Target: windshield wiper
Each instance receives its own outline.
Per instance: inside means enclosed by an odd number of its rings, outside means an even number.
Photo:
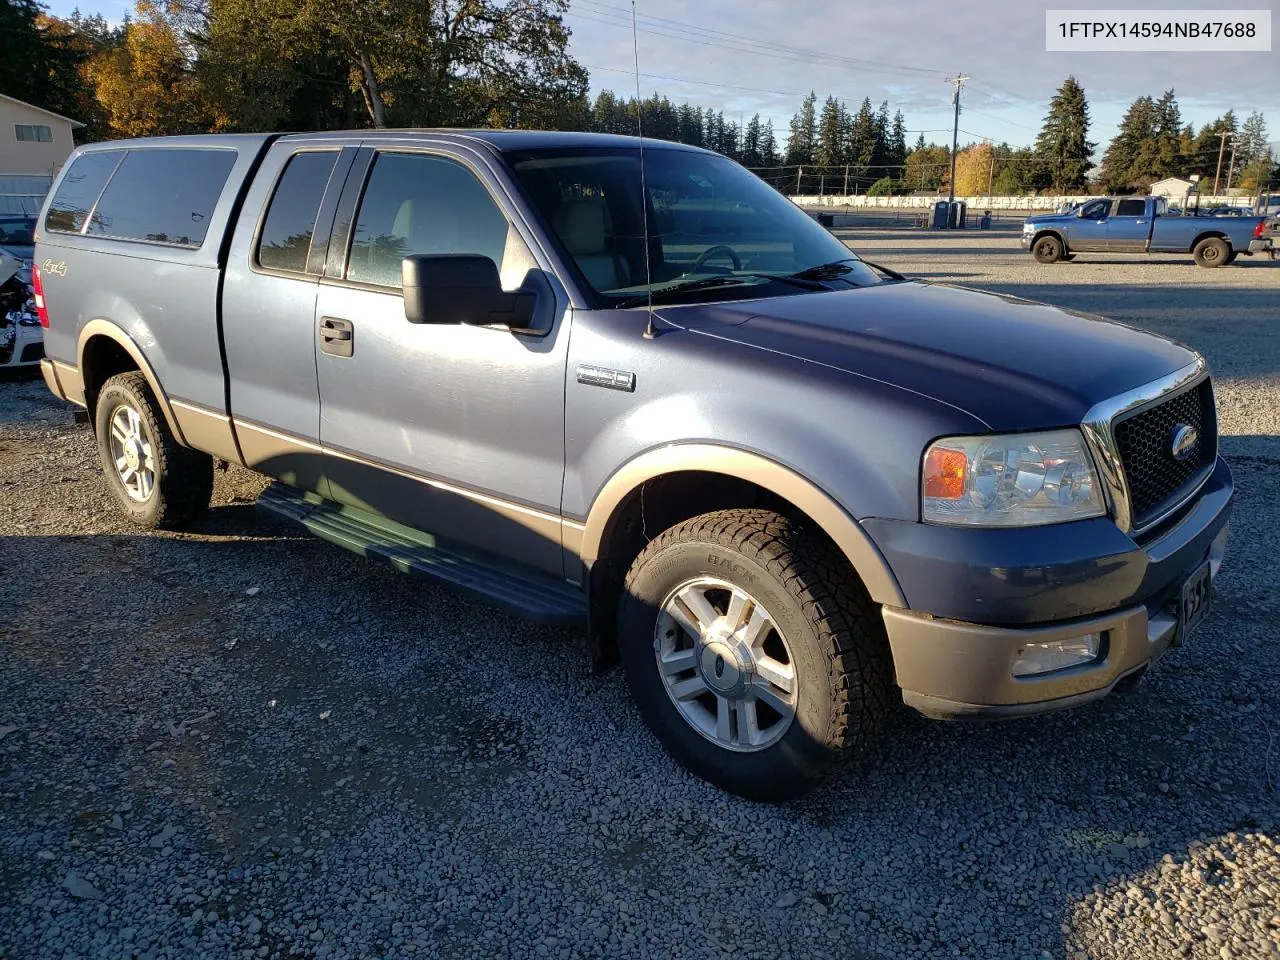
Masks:
[[[852,257],[813,266],[789,275],[788,279],[811,280],[836,279],[854,269],[847,264],[858,261]]]
[[[680,293],[731,285],[738,285],[755,277],[741,277],[733,275],[719,275],[709,277],[693,278],[675,283],[653,291],[621,301],[614,306],[620,309],[646,305],[650,302],[674,293]]]

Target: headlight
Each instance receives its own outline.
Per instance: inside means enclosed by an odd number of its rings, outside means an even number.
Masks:
[[[1036,227],[1036,225],[1032,223],[1024,223],[1023,228],[1023,233],[1033,233]]]
[[[943,524],[1004,527],[1052,524],[1106,515],[1097,473],[1078,428],[1044,432],[998,436],[953,437],[936,441],[925,452],[922,474],[922,516],[925,521]]]

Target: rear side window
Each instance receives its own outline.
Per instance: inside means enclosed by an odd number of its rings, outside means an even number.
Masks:
[[[1145,214],[1146,204],[1145,200],[1141,199],[1126,199],[1120,201],[1118,205],[1116,216],[1123,217],[1140,217]]]
[[[306,271],[308,254],[318,212],[327,183],[338,155],[336,151],[305,152],[294,155],[288,162],[272,197],[263,226],[258,252],[258,264],[266,269],[302,273]]]
[[[91,218],[87,233],[94,235],[198,248],[205,239],[209,220],[237,157],[236,151],[201,149],[143,149],[129,151],[110,180]]]
[[[47,230],[57,232],[79,232],[102,189],[123,155],[124,151],[103,151],[83,154],[76,158],[62,179],[50,205],[45,224]]]
[[[426,155],[385,153],[377,156],[365,188],[356,223],[347,272],[347,280],[400,288],[402,258],[412,254],[466,254],[487,256],[502,271],[509,223],[484,186],[462,164],[446,158]]]

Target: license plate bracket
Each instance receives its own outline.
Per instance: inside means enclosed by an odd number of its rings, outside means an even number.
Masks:
[[[1184,642],[1202,623],[1207,616],[1212,600],[1211,564],[1207,561],[1188,577],[1181,587],[1179,599],[1177,642]]]

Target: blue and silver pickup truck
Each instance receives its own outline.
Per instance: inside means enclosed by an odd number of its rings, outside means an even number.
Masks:
[[[1021,244],[1023,250],[1029,250],[1038,262],[1047,264],[1070,259],[1077,253],[1115,253],[1124,254],[1189,253],[1200,267],[1217,267],[1231,264],[1240,253],[1249,255],[1270,250],[1272,241],[1264,235],[1266,217],[1230,218],[1171,214],[1163,197],[1130,197],[1126,198],[1099,198],[1086,202],[1069,213],[1032,216],[1024,222]]]
[[[357,131],[302,135],[227,135],[107,142],[76,150],[41,212],[33,285],[49,351],[41,370],[51,391],[88,409],[108,489],[124,515],[143,528],[192,524],[209,505],[216,458],[277,478],[258,506],[370,559],[451,585],[528,618],[583,625],[597,667],[620,660],[640,712],[669,752],[698,775],[747,797],[795,797],[843,758],[865,753],[890,719],[892,696],[932,718],[1014,717],[1083,704],[1135,679],[1205,620],[1225,548],[1234,481],[1220,454],[1213,384],[1203,357],[1171,340],[1019,299],[909,279],[866,263],[774,189],[725,157],[691,147],[602,135],[518,131]],[[475,611],[475,657],[514,639],[510,622]]]

